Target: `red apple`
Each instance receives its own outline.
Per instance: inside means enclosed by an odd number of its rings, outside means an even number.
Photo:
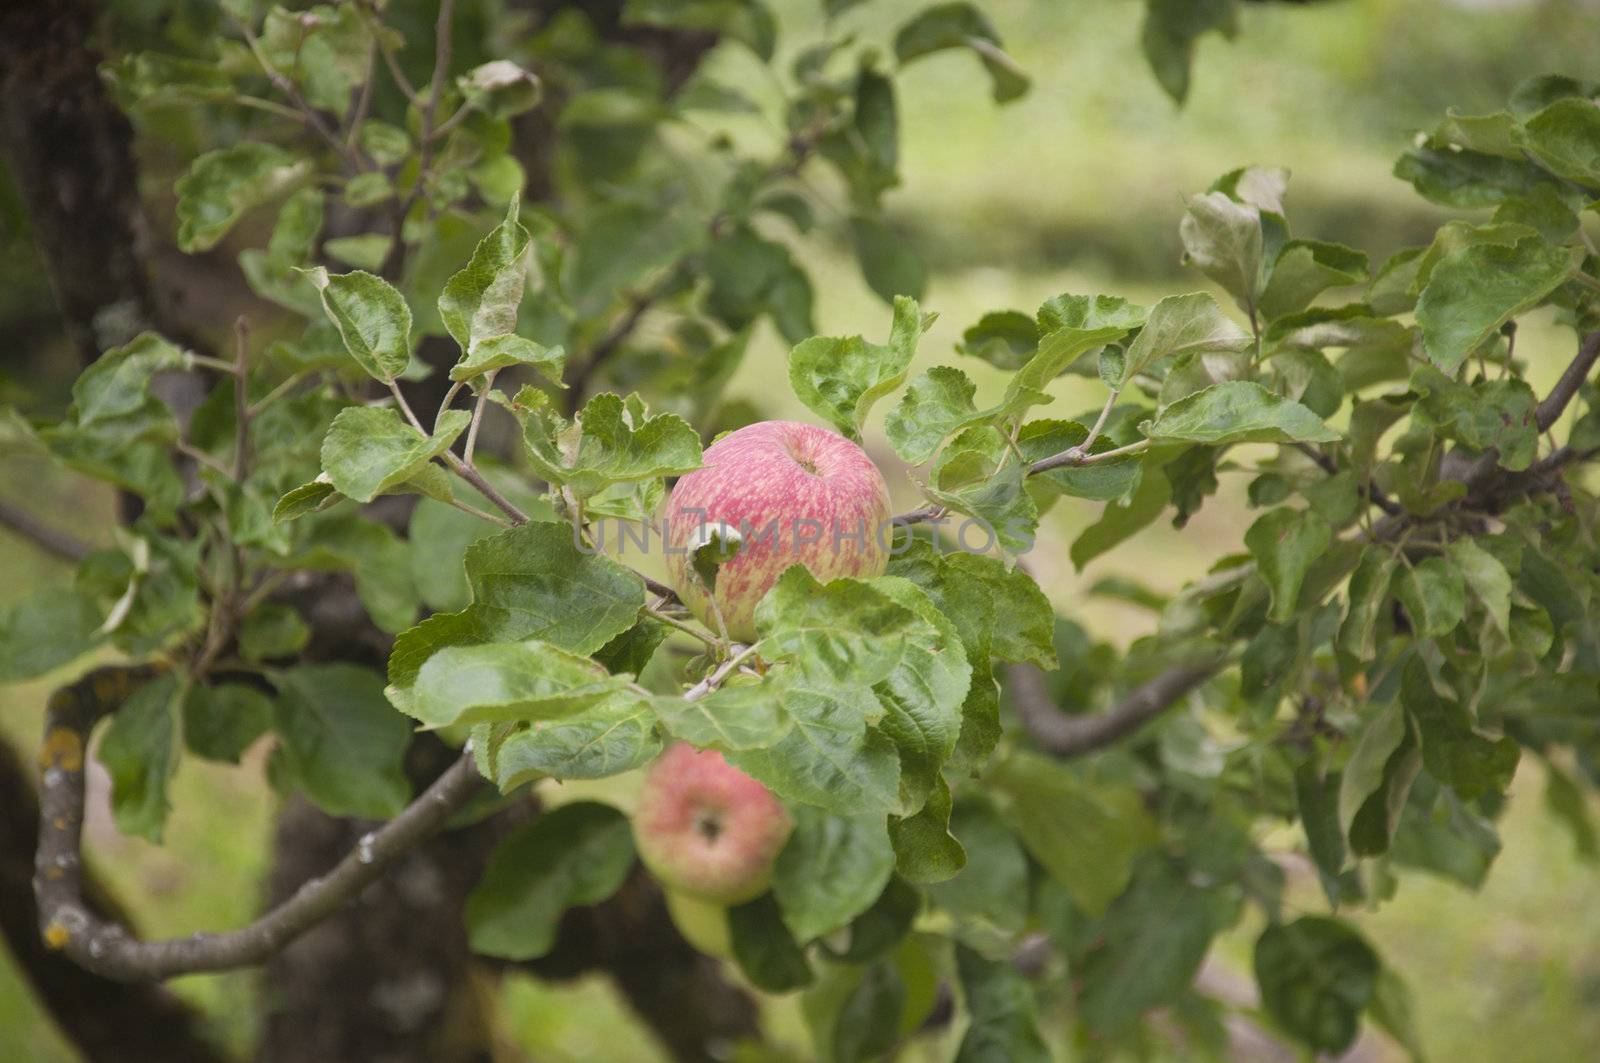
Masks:
[[[746,426],[723,437],[704,452],[704,466],[677,480],[667,506],[664,531],[669,582],[694,615],[716,632],[718,610],[731,638],[745,643],[755,640],[754,613],[757,605],[787,567],[802,563],[822,583],[842,576],[870,578],[885,572],[889,549],[889,497],[883,477],[862,448],[832,430],[796,422],[770,421]],[[708,528],[737,532],[740,552],[716,571],[714,599],[695,573],[689,550],[707,541]]]
[[[728,763],[720,752],[678,743],[669,747],[647,772],[633,826],[639,855],[648,869],[667,889],[722,906],[742,903],[762,894],[770,883],[774,861],[793,830],[792,820],[780,801],[760,783]]]

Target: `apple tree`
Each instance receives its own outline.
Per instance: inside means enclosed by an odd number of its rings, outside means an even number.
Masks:
[[[1172,210],[1194,283],[1147,304],[1086,290],[967,321],[959,347],[929,351],[927,269],[881,211],[898,178],[896,74],[915,63],[981,63],[998,106],[1030,85],[979,5],[939,2],[864,41],[874,5],[831,1],[814,35],[784,43],[762,2],[377,2],[149,6],[74,0],[0,14],[7,160],[84,365],[60,417],[5,411],[5,445],[116,490],[122,521],[95,547],[6,503],[6,522],[74,563],[73,578],[0,612],[0,680],[21,681],[88,660],[49,700],[37,808],[29,973],[70,965],[106,999],[185,974],[267,965],[263,1051],[288,1058],[464,1058],[488,1043],[489,1018],[461,1003],[484,972],[605,973],[678,1059],[760,1050],[759,1001],[795,993],[818,1059],[864,1061],[943,1037],[961,1059],[1048,1059],[1054,1045],[1107,1054],[1168,1041],[1226,1057],[1225,1001],[1196,976],[1217,936],[1249,923],[1261,1023],[1312,1053],[1342,1052],[1368,1022],[1419,1054],[1404,983],[1344,912],[1383,901],[1417,869],[1478,883],[1498,850],[1497,819],[1520,761],[1544,760],[1554,809],[1592,852],[1584,799],[1600,781],[1595,362],[1600,356],[1600,83],[1532,77],[1495,113],[1449,116],[1399,155],[1394,173],[1453,216],[1427,242],[1375,263],[1353,246],[1296,236],[1285,171],[1243,164]],[[91,758],[109,773],[116,828],[159,843],[183,760],[234,761],[265,735],[284,810],[267,908],[250,925],[163,938],[138,935],[95,882],[81,844]],[[1094,589],[1150,611],[1150,635],[1108,644],[1079,623],[1094,602],[1051,600],[1030,570],[1041,551],[1078,569],[1165,520],[1181,528],[1231,477],[1248,483],[1249,530],[1200,577],[1170,596],[1121,580]],[[884,312],[851,336],[814,336],[815,287],[794,248],[823,237],[847,240]],[[1196,37],[1233,28],[1233,4],[1149,2],[1142,41],[1158,80],[1181,100]],[[1563,365],[1532,364],[1515,342],[1528,315],[1557,321],[1569,348]],[[732,398],[725,388],[770,330],[790,353],[759,368],[771,394]],[[712,47],[741,49],[771,74],[760,86],[717,80],[703,62]],[[830,450],[730,445],[799,415]],[[1286,903],[1286,862],[1314,868],[1320,911]],[[1069,544],[1039,532],[1052,506],[1097,515]],[[217,277],[183,300],[162,279],[185,255]],[[1067,373],[1100,389],[1090,410],[1061,409],[1051,385]],[[692,532],[658,518],[714,473]],[[367,1008],[405,974],[425,989],[408,1008]],[[176,158],[169,213],[138,175]],[[844,546],[840,511],[866,529]]]

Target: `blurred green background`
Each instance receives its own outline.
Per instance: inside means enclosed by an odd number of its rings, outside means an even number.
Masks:
[[[954,360],[953,341],[987,309],[1031,309],[1057,292],[1117,293],[1142,302],[1205,285],[1179,265],[1180,198],[1249,162],[1290,168],[1289,219],[1298,235],[1337,240],[1366,250],[1377,263],[1398,246],[1426,241],[1442,216],[1389,173],[1407,139],[1452,106],[1469,113],[1496,109],[1518,79],[1541,72],[1600,75],[1600,2],[1589,0],[1346,0],[1308,5],[1244,4],[1238,40],[1202,39],[1189,103],[1180,111],[1162,94],[1139,54],[1140,5],[1130,0],[987,2],[1009,50],[1034,79],[1033,92],[1013,106],[994,108],[977,65],[956,52],[913,67],[900,79],[904,186],[889,196],[890,216],[927,256],[933,272],[924,306],[942,315],[923,343],[919,364]],[[1376,947],[1412,984],[1422,1041],[1433,1059],[1589,1061],[1600,1043],[1600,875],[1545,810],[1541,773],[1528,767],[1518,775],[1502,832],[1506,845],[1478,893],[1417,873],[1378,911],[1357,915]],[[275,806],[259,747],[238,770],[186,759],[177,781],[167,844],[160,848],[117,834],[103,810],[90,821],[92,857],[150,934],[237,926],[256,911]],[[1240,476],[1180,532],[1163,524],[1077,574],[1065,547],[1100,507],[1067,499],[1049,514],[1031,564],[1060,612],[1121,643],[1149,630],[1151,615],[1086,594],[1093,581],[1113,573],[1172,590],[1238,544],[1248,522]],[[504,983],[500,1037],[508,1059],[648,1060],[660,1055],[602,980],[557,989],[515,977]],[[86,537],[108,539],[112,500],[24,456],[0,462],[0,492]],[[802,252],[817,287],[818,327],[829,333],[884,334],[889,312],[864,286],[847,245],[810,242]],[[0,331],[20,344],[49,333],[49,297],[20,230],[0,231]],[[51,1061],[75,1058],[0,954],[0,1058]],[[175,989],[204,1008],[222,1041],[243,1050],[252,1037],[252,975],[241,973],[180,979]],[[11,601],[69,574],[30,546],[0,530],[0,601]],[[771,381],[785,349],[771,332],[763,333],[733,388],[774,416],[801,412],[774,396]],[[0,730],[26,750],[36,745],[44,698],[58,677],[0,691]],[[1260,927],[1243,926],[1223,940],[1205,971],[1209,986],[1249,1003],[1249,944]],[[70,372],[0,377],[0,399],[46,409],[63,402]],[[758,98],[772,99],[772,76],[734,45],[712,57],[718,76]],[[1554,377],[1565,351],[1554,331],[1533,321],[1518,342],[1536,384]],[[844,24],[881,41],[921,3],[875,0],[856,9]],[[818,0],[776,2],[787,48],[814,40],[822,25]],[[771,1008],[772,1035],[805,1059],[804,1032],[792,1000]],[[1058,384],[1060,416],[1100,404],[1099,385],[1073,378]],[[1324,905],[1309,869],[1289,853],[1284,862],[1306,911]],[[1352,1059],[1398,1059],[1398,1050],[1371,1033],[1352,1048]],[[876,456],[907,501],[913,494],[888,447],[868,436]],[[1299,839],[1263,823],[1265,839],[1288,853]],[[820,181],[812,186],[822,200],[839,198]]]

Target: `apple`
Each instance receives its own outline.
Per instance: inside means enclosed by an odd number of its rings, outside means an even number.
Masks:
[[[721,959],[730,959],[733,955],[731,932],[728,921],[728,909],[724,906],[673,890],[664,890],[668,910],[673,922],[685,940],[698,952]]]
[[[638,852],[645,865],[666,889],[723,907],[744,902],[763,894],[771,882],[773,863],[793,829],[793,821],[780,801],[762,784],[727,762],[721,753],[676,742],[647,771],[633,823]]]
[[[821,582],[845,576],[868,578],[884,574],[889,557],[889,496],[882,475],[861,447],[829,429],[791,421],[766,421],[746,426],[724,436],[705,451],[703,466],[677,480],[667,504],[663,530],[668,581],[693,614],[713,631],[719,631],[718,614],[730,638],[749,644],[755,637],[755,607],[787,568],[801,563]],[[692,551],[714,535],[738,544],[738,553],[715,570],[714,596],[694,568]]]

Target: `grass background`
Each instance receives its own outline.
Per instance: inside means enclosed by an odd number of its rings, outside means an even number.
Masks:
[[[1425,240],[1441,217],[1388,172],[1410,135],[1452,105],[1468,112],[1495,109],[1519,78],[1548,70],[1595,76],[1600,14],[1592,0],[1444,2],[1440,0],[1352,0],[1301,7],[1244,4],[1236,42],[1207,36],[1198,49],[1192,98],[1180,112],[1162,95],[1138,54],[1139,6],[1129,0],[1053,4],[1035,0],[985,3],[1035,87],[1022,102],[996,109],[975,61],[954,53],[918,63],[900,77],[903,186],[889,197],[891,219],[925,253],[934,269],[924,305],[942,316],[923,341],[918,366],[957,360],[952,344],[986,309],[1030,309],[1057,292],[1121,294],[1140,302],[1205,286],[1178,266],[1180,200],[1236,166],[1252,163],[1290,168],[1289,220],[1296,234],[1351,243],[1380,260],[1396,247]],[[1592,1060],[1600,1029],[1600,873],[1576,859],[1570,838],[1544,810],[1538,769],[1518,773],[1502,831],[1505,847],[1478,893],[1413,872],[1391,902],[1353,917],[1414,990],[1422,1039],[1433,1059]],[[90,822],[92,858],[151,935],[238,926],[256,912],[275,808],[259,746],[238,770],[186,759],[176,781],[168,842],[161,848],[116,834],[103,807]],[[1144,633],[1149,615],[1084,594],[1092,580],[1114,573],[1173,590],[1237,544],[1250,519],[1242,504],[1243,478],[1235,477],[1181,533],[1163,523],[1077,574],[1065,548],[1100,507],[1067,499],[1048,515],[1031,564],[1060,612],[1119,642]],[[514,977],[505,981],[499,1036],[509,1056],[543,1060],[650,1060],[659,1053],[602,980],[557,989]],[[802,250],[817,288],[819,329],[882,338],[889,312],[861,281],[848,247],[821,241]],[[105,495],[23,458],[0,463],[0,489],[83,535],[107,535],[112,505]],[[0,954],[0,1058],[51,1061],[76,1058]],[[174,988],[201,1006],[221,1040],[243,1052],[253,1036],[251,973],[179,979]],[[67,570],[0,530],[0,602],[68,578]],[[773,415],[804,415],[771,387],[786,351],[775,335],[762,335],[732,387]],[[53,677],[0,691],[0,732],[32,749]],[[1537,383],[1558,373],[1571,341],[1536,320],[1518,339]],[[846,19],[864,38],[884,42],[919,3],[873,0]],[[1249,947],[1259,927],[1246,924],[1218,942],[1212,964],[1247,983]],[[734,47],[713,57],[718,75],[760,97],[771,79]],[[803,43],[821,28],[816,0],[776,3],[787,39]],[[1099,405],[1098,384],[1060,381],[1052,417]],[[804,1037],[792,1000],[772,1008],[772,1031],[804,1058]],[[867,441],[904,499],[914,496],[880,435]],[[1367,1038],[1354,1050],[1367,1059],[1395,1056],[1392,1046]],[[1292,895],[1308,911],[1321,910],[1321,897],[1307,880]],[[985,390],[999,381],[960,358]],[[808,178],[824,198],[834,193],[820,175]]]

